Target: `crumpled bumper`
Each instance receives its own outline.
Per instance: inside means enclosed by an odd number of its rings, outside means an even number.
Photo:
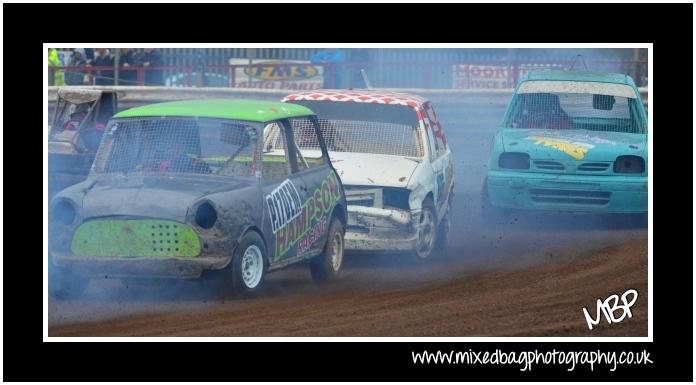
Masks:
[[[396,209],[385,209],[372,207],[348,205],[348,225],[345,236],[346,250],[404,251],[415,249],[418,237],[417,220],[421,212]]]

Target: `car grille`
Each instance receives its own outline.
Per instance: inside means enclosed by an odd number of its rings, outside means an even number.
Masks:
[[[577,169],[578,171],[591,172],[601,172],[606,171],[609,167],[609,163],[603,162],[595,162],[593,163],[584,163],[580,165]]]
[[[556,161],[536,160],[535,159],[534,164],[537,169],[548,170],[560,171],[565,169],[565,166],[561,163]]]
[[[534,169],[545,172],[556,173],[566,173],[570,174],[579,173],[598,173],[607,174],[611,167],[611,162],[586,162],[582,163],[570,161],[563,162],[552,160],[533,160]]]
[[[161,257],[165,258],[178,257],[196,258],[200,253],[200,241],[196,232],[193,228],[185,224],[169,220],[147,219],[100,219],[83,222],[77,229],[73,237],[71,247],[72,252],[75,256],[88,257]]]
[[[530,196],[532,201],[539,203],[571,204],[588,205],[604,205],[608,204],[611,197],[611,192],[601,191],[565,190],[567,189],[530,189]]]
[[[348,200],[348,204],[358,206],[374,207],[374,198],[367,198],[365,199],[352,199]]]
[[[383,208],[382,189],[345,189],[346,197],[347,205],[360,206]]]

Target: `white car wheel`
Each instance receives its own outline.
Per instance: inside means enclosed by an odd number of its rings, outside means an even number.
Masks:
[[[262,253],[258,246],[254,245],[250,245],[245,251],[242,258],[241,267],[242,278],[244,283],[247,288],[252,289],[256,288],[259,284],[263,275],[264,266]]]
[[[415,252],[418,258],[424,260],[430,256],[434,248],[437,235],[437,226],[434,208],[430,201],[425,201],[419,219],[417,244]]]

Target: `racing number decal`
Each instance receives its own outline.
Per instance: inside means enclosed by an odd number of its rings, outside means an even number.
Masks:
[[[274,261],[281,259],[291,248],[300,242],[298,253],[299,254],[306,251],[325,233],[327,226],[326,220],[335,205],[341,198],[341,190],[337,176],[332,172],[325,178],[317,189],[313,191],[300,207],[299,214],[278,230],[275,236],[276,249]],[[305,238],[309,238],[306,241],[302,242]]]
[[[295,186],[290,179],[286,179],[269,194],[265,198],[266,202],[271,219],[272,232],[275,234],[289,223],[295,218],[300,215],[302,211],[302,207],[299,195]]]

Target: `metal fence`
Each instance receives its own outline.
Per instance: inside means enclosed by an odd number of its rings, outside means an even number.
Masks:
[[[647,85],[647,50],[619,49],[579,50],[517,49],[345,49],[344,61],[339,66],[315,65],[324,69],[321,87],[345,88],[364,87],[360,70],[365,69],[373,85],[379,87],[409,88],[508,88],[526,71],[537,68],[572,68],[623,73],[631,76],[639,86]],[[245,69],[240,65],[230,65],[230,59],[234,58],[251,63],[282,61],[308,61],[320,48],[160,48],[163,64],[152,68],[138,67],[119,68],[119,79],[116,83],[115,68],[79,67],[50,67],[49,79],[57,71],[85,74],[89,85],[100,79],[97,84],[141,85],[161,85],[185,87],[238,87],[235,68]],[[269,88],[269,81],[257,78],[252,87]],[[145,80],[152,78],[148,73],[158,72],[160,80],[154,84]],[[583,55],[583,61],[575,63],[572,57],[578,53]],[[478,76],[469,76],[478,71]]]
[[[168,87],[140,87],[118,86],[93,86],[94,89],[104,89],[118,92],[118,100],[119,110],[122,110],[147,104],[169,101],[197,99],[217,99],[222,98],[279,101],[293,91],[276,89],[221,88],[209,87],[205,88],[193,87],[172,88]],[[505,106],[510,100],[512,89],[431,89],[404,88],[393,91],[417,94],[427,98],[437,105],[439,110],[447,109],[459,109],[463,105],[478,107]],[[48,86],[48,117],[52,116],[55,110],[58,86]],[[648,87],[639,88],[643,103],[647,107],[649,100]]]
[[[503,62],[461,63],[385,62],[378,66],[371,62],[346,63],[339,66],[331,65],[314,65],[325,75],[316,75],[315,80],[310,89],[319,88],[366,88],[361,72],[365,69],[372,86],[383,88],[423,88],[427,89],[470,88],[478,89],[495,88],[512,88],[523,74],[533,70],[544,69],[569,69],[571,62],[521,62],[509,63]],[[247,83],[247,74],[239,80],[238,70],[245,72],[253,66],[242,65],[216,64],[203,67],[190,66],[120,67],[118,76],[113,67],[72,66],[58,67],[49,67],[49,85],[54,85],[53,79],[57,70],[67,74],[78,74],[84,79],[81,83],[69,85],[111,85],[197,87],[278,88],[272,81],[256,77]],[[647,62],[619,61],[595,61],[590,62],[594,71],[621,73],[631,76],[639,87],[647,85],[647,77],[641,74],[647,73]],[[290,85],[286,89],[290,90],[297,89]]]

